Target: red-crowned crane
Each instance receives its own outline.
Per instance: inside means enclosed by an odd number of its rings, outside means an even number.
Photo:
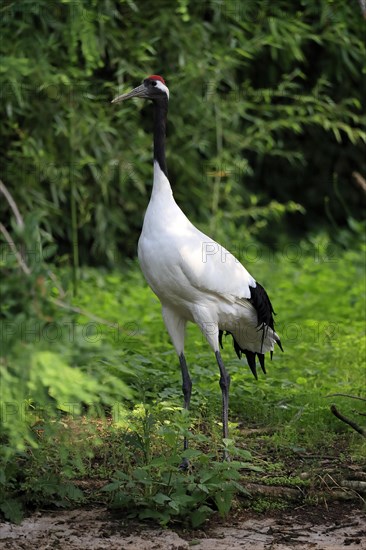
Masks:
[[[117,103],[135,97],[152,100],[154,107],[154,173],[152,194],[146,212],[138,245],[138,258],[146,280],[161,302],[163,319],[179,359],[183,382],[184,408],[189,409],[192,385],[184,353],[185,330],[187,321],[196,322],[215,354],[220,373],[219,383],[222,391],[222,412],[223,438],[228,438],[228,406],[230,379],[222,360],[220,352],[223,331],[232,335],[234,348],[239,358],[245,353],[251,371],[256,378],[256,356],[265,374],[264,355],[267,351],[272,354],[276,343],[282,349],[280,340],[274,329],[273,310],[269,297],[264,289],[232,254],[196,228],[188,219],[175,202],[168,176],[165,153],[166,126],[169,96],[169,91],[162,76],[151,75],[132,91],[118,96],[111,103]],[[189,462],[184,458],[181,468],[186,468]],[[188,448],[187,438],[184,438],[184,449]]]

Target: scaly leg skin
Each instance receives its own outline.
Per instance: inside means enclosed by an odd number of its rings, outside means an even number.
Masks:
[[[227,439],[229,434],[228,429],[228,419],[229,399],[230,375],[228,374],[224,365],[219,351],[216,351],[215,354],[217,362],[219,367],[220,373],[220,380],[219,382],[222,393],[222,414],[223,434],[223,438]],[[230,459],[227,450],[224,450],[223,456],[224,460],[229,461]]]
[[[184,397],[184,409],[189,410],[192,386],[192,382],[189,373],[184,354],[182,352],[179,357],[180,364],[182,375],[182,389]],[[187,458],[183,458],[181,463],[179,469],[183,470],[187,470],[189,466],[189,462]],[[184,438],[184,451],[188,449],[188,440],[186,435]]]

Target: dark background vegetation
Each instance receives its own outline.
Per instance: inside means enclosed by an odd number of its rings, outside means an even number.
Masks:
[[[73,231],[70,214],[72,198],[76,203],[76,223],[82,262],[104,264],[135,254],[136,244],[151,185],[151,107],[140,103],[118,106],[109,105],[115,94],[135,86],[148,74],[163,74],[172,93],[169,117],[168,166],[177,201],[194,221],[217,231],[219,237],[245,239],[252,228],[261,240],[276,246],[282,237],[293,238],[320,227],[346,227],[349,215],[359,220],[365,215],[365,202],[351,175],[355,170],[365,174],[365,25],[357,2],[327,1],[234,1],[206,0],[198,2],[160,0],[156,2],[6,2],[2,3],[1,136],[0,148],[2,176],[21,210],[39,217],[39,227],[58,243],[63,253],[70,254]],[[2,218],[9,219],[8,205],[1,201]]]
[[[287,353],[275,356],[267,380],[248,381],[247,368],[225,349],[224,358],[232,376],[231,417],[248,426],[271,430],[272,437],[253,450],[264,471],[283,475],[283,463],[293,453],[316,448],[325,453],[341,452],[345,462],[362,454],[356,436],[343,435],[324,395],[340,391],[360,396],[364,384],[364,263],[366,144],[365,123],[365,22],[358,2],[338,0],[251,0],[62,1],[25,1],[1,3],[0,131],[1,338],[1,510],[6,517],[18,522],[28,507],[81,503],[86,498],[74,479],[114,480],[107,490],[120,505],[167,523],[173,517],[188,517],[193,525],[200,525],[214,508],[226,514],[241,478],[240,469],[253,471],[249,449],[230,465],[217,461],[221,443],[217,421],[221,398],[210,352],[195,327],[189,327],[187,351],[195,389],[192,399],[192,459],[197,473],[186,478],[176,473],[188,420],[181,413],[181,382],[176,360],[162,323],[159,304],[143,280],[135,260],[137,241],[152,185],[151,105],[139,101],[113,106],[112,97],[139,84],[148,74],[162,74],[170,90],[167,155],[169,175],[177,202],[193,222],[234,252],[268,289],[278,315],[277,324]],[[356,416],[360,400],[344,406],[346,412]],[[248,444],[238,428],[234,433],[240,447]],[[275,448],[283,458],[270,461]],[[193,498],[192,482],[201,488]]]

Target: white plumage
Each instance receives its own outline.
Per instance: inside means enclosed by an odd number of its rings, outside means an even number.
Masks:
[[[165,155],[165,129],[168,107],[169,91],[162,77],[153,74],[131,92],[117,97],[115,103],[133,97],[150,98],[154,104],[154,177],[151,198],[145,215],[142,232],[138,244],[138,257],[146,280],[161,302],[164,321],[179,358],[183,380],[184,406],[189,407],[192,386],[184,354],[185,327],[188,321],[197,323],[214,352],[220,371],[220,384],[223,400],[223,436],[228,438],[228,398],[230,378],[223,364],[220,352],[223,332],[231,334],[237,355],[245,354],[252,372],[256,376],[256,356],[264,372],[264,353],[273,351],[276,343],[282,348],[279,338],[274,329],[272,305],[266,292],[232,254],[196,228],[188,219],[175,202],[167,174]],[[189,446],[185,437],[184,448]],[[185,459],[182,466],[188,466]]]
[[[166,325],[178,355],[184,352],[184,328],[187,321],[195,322],[201,329],[214,351],[219,351],[218,329],[231,332],[240,346],[251,351],[261,353],[273,350],[277,336],[269,327],[262,346],[262,333],[258,331],[257,312],[249,301],[251,294],[249,285],[256,287],[256,281],[235,257],[192,224],[175,202],[168,179],[155,160],[154,165],[154,181],[152,195],[145,215],[143,227],[138,246],[138,256],[143,273],[150,286],[162,303]]]

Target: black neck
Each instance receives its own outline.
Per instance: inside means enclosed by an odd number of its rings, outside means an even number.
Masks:
[[[168,107],[168,98],[163,98],[154,101],[154,161],[158,162],[161,169],[168,178],[168,173],[167,169],[165,153],[166,126]]]

